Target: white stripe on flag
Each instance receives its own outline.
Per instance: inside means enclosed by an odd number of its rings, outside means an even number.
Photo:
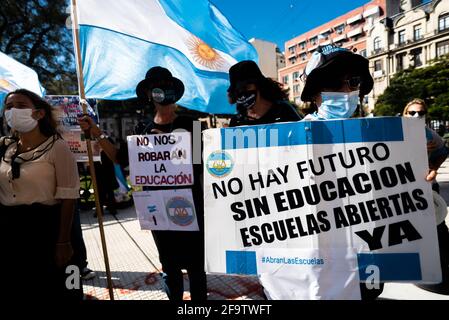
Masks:
[[[77,5],[77,10],[79,18],[79,24],[102,28],[121,33],[154,43],[164,45],[181,51],[192,63],[197,68],[202,70],[228,73],[229,67],[238,62],[233,57],[221,51],[214,49],[218,56],[219,63],[201,62],[202,57],[208,57],[207,46],[198,49],[199,40],[191,33],[177,24],[173,20],[169,18],[158,1],[151,0],[116,1],[106,0],[78,0]],[[198,54],[198,50],[204,51]]]

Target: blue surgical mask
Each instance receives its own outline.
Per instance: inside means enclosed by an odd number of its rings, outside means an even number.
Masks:
[[[333,119],[350,118],[356,110],[358,104],[359,96],[359,91],[353,91],[348,93],[346,92],[321,92],[322,102],[318,110],[318,115],[323,118],[328,119]]]

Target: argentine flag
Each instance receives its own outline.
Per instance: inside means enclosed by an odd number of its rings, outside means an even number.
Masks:
[[[255,50],[239,32],[235,30],[219,10],[207,0],[198,0],[192,1],[178,0],[78,0],[74,12],[78,13],[80,42],[85,89],[87,98],[122,100],[136,97],[135,89],[139,81],[145,78],[146,71],[153,66],[161,66],[170,70],[174,76],[183,81],[186,90],[179,104],[190,109],[213,114],[218,113],[224,114],[235,113],[235,108],[228,103],[227,90],[229,83],[228,71],[231,66],[241,60],[257,60],[257,54]]]
[[[0,52],[0,111],[2,110],[3,106],[4,99],[7,93],[21,88],[30,90],[42,97],[45,91],[40,84],[37,73],[32,69],[20,63],[2,52]]]

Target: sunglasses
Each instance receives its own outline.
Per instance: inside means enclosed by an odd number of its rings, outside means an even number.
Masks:
[[[425,111],[408,111],[407,113],[412,116],[415,116],[413,115],[418,114],[420,116],[426,115],[428,113]]]
[[[342,88],[345,84],[348,86],[351,91],[355,91],[359,89],[361,84],[361,77],[355,76],[348,79],[343,79],[329,80],[325,81],[322,85],[323,88],[334,90],[338,90]]]

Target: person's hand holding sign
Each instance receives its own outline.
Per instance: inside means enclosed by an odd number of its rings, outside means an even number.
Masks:
[[[433,169],[429,169],[429,171],[426,177],[426,181],[431,182],[436,178],[437,174],[437,170]]]

